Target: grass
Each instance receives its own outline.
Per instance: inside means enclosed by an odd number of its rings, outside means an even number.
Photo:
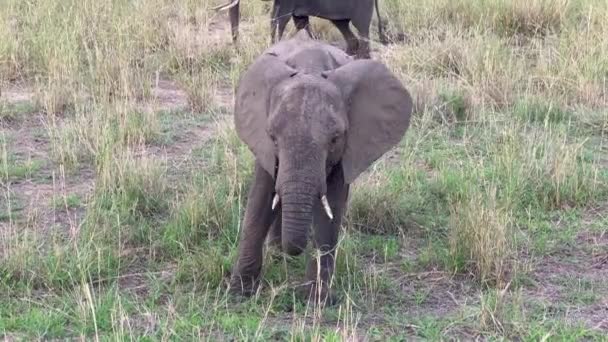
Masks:
[[[0,168],[1,172],[0,177],[0,181],[5,182],[26,178],[40,170],[43,163],[39,160],[31,159],[31,156],[24,160],[24,158],[11,153],[9,155],[9,144],[11,144],[10,137],[7,137],[4,133],[0,137]]]
[[[338,246],[334,287],[343,299],[339,306],[317,310],[294,298],[294,284],[303,276],[307,260],[265,253],[263,288],[249,300],[226,295],[226,280],[233,264],[254,161],[232,127],[232,95],[243,70],[268,44],[268,2],[244,2],[239,47],[231,46],[227,19],[212,12],[215,1],[48,1],[39,3],[5,0],[0,5],[0,335],[7,339],[278,340],[472,340],[604,340],[608,325],[596,314],[608,292],[605,282],[605,209],[608,202],[608,161],[606,157],[608,50],[608,5],[600,0],[384,1],[379,4],[393,43],[385,47],[373,42],[374,58],[385,62],[411,91],[415,106],[411,127],[402,142],[361,176],[352,188],[349,208]],[[324,20],[312,18],[313,29],[324,39],[342,42],[340,34]]]

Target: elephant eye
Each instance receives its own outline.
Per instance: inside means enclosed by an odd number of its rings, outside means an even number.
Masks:
[[[331,144],[335,144],[337,142],[338,138],[339,137],[335,136],[331,139]]]

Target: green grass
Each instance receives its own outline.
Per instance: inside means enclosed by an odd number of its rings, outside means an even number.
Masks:
[[[606,253],[604,208],[608,202],[608,161],[606,157],[608,50],[608,7],[602,0],[381,1],[379,5],[394,44],[378,48],[373,57],[386,63],[411,91],[415,106],[411,126],[402,142],[358,179],[351,189],[350,203],[337,252],[334,287],[342,300],[339,306],[317,310],[296,299],[293,285],[304,276],[307,257],[286,257],[269,250],[264,257],[262,288],[249,300],[226,295],[226,283],[234,260],[254,162],[252,154],[237,136],[232,125],[232,95],[241,73],[268,44],[268,2],[243,2],[240,47],[231,46],[225,17],[214,17],[215,1],[64,1],[29,2],[7,0],[0,3],[0,85],[27,84],[34,91],[31,103],[0,98],[0,336],[10,339],[193,340],[411,340],[605,340],[606,329],[592,312],[608,291],[592,265]],[[326,21],[313,17],[313,29],[324,39],[342,40],[340,34]],[[49,154],[48,159],[26,158],[25,148]],[[155,85],[162,79],[176,87],[159,95]]]
[[[21,157],[16,156],[12,151],[14,142],[10,141],[11,137],[4,134],[0,135],[0,181],[7,182],[10,180],[17,180],[30,177],[42,168],[43,162],[39,160],[33,160],[31,157],[25,160]]]
[[[0,122],[5,121],[14,121],[28,116],[36,111],[36,108],[33,103],[27,101],[23,101],[12,103],[8,103],[4,101],[0,101]]]
[[[64,196],[60,196],[53,199],[52,203],[55,208],[60,209],[62,208],[69,209],[77,208],[82,206],[82,201],[80,197],[76,194],[71,194]]]
[[[40,169],[42,165],[41,161],[32,160],[26,161],[15,161],[5,160],[0,167],[4,168],[3,176],[3,180],[14,179],[21,179],[29,177]]]

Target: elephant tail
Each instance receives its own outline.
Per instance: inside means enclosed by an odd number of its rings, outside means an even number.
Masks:
[[[375,0],[375,5],[377,17],[378,25],[378,32],[380,41],[383,45],[387,45],[388,44],[388,40],[385,34],[379,10],[378,1],[379,0]]]

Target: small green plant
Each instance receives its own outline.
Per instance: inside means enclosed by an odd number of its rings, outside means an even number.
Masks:
[[[95,202],[107,209],[119,208],[122,212],[135,217],[139,215],[152,215],[164,212],[168,209],[167,196],[166,167],[153,159],[135,157],[132,152],[117,154],[108,151],[98,167],[99,178],[97,184]]]
[[[444,116],[448,122],[454,121],[459,122],[466,121],[468,117],[468,106],[467,101],[464,95],[459,93],[443,92],[439,94],[439,100],[443,103],[442,107],[446,109],[443,112]]]
[[[38,160],[31,160],[33,159],[23,160],[19,159],[14,155],[9,153],[9,147],[6,136],[3,133],[0,137],[0,182],[7,182],[30,177],[42,167],[42,162]]]
[[[37,160],[21,161],[17,161],[5,160],[3,159],[0,164],[0,167],[3,171],[2,177],[0,177],[0,180],[6,181],[11,180],[16,180],[30,177],[41,168],[42,162]]]
[[[69,194],[67,195],[54,197],[52,201],[52,204],[54,208],[59,209],[71,209],[81,207],[82,203],[81,197],[77,194]]]
[[[26,101],[22,101],[14,103],[9,103],[5,101],[0,100],[0,123],[4,121],[13,121],[24,118],[33,113],[37,110],[36,106],[32,102]]]
[[[539,123],[543,124],[550,123],[559,123],[567,120],[573,115],[565,109],[563,109],[559,103],[545,103],[539,100],[524,100],[516,103],[513,110],[515,116],[525,121],[532,123]]]

